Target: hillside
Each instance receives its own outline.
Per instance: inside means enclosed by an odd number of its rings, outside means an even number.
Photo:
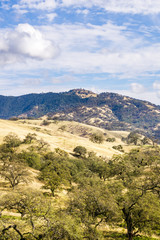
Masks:
[[[16,97],[10,97],[0,96],[0,118],[7,119],[16,116],[21,118],[32,117],[36,118],[45,115],[47,115],[55,119],[71,121],[75,121],[103,128],[109,130],[120,130],[129,131],[138,130],[144,134],[153,136],[160,139],[160,107],[147,101],[143,101],[128,97],[113,93],[107,93],[96,94],[90,91],[81,89],[75,89],[68,92],[58,93],[52,93],[32,94]]]
[[[119,154],[120,152],[112,148],[113,146],[121,144],[124,148],[127,151],[136,146],[128,146],[123,142],[121,140],[122,137],[126,137],[129,133],[124,131],[110,131],[102,129],[96,127],[74,122],[60,121],[50,121],[50,124],[46,126],[42,125],[43,120],[20,120],[16,121],[4,120],[0,120],[0,143],[2,143],[5,136],[12,132],[15,133],[22,139],[29,133],[35,133],[38,139],[42,139],[49,144],[52,151],[56,148],[60,148],[68,152],[68,153],[72,153],[75,147],[80,145],[86,147],[88,151],[93,151],[97,153],[97,155],[101,155],[101,156],[109,158],[113,156],[113,154]],[[104,141],[102,144],[94,143],[89,140],[90,134],[100,132],[104,134],[105,138],[115,138],[115,142],[108,142]]]
[[[96,239],[103,240],[107,239],[114,240],[114,239],[121,240],[125,239],[132,240],[160,240],[159,229],[160,216],[159,185],[160,148],[157,146],[153,147],[145,144],[142,146],[128,145],[120,139],[128,136],[128,132],[120,131],[110,131],[79,123],[73,122],[50,120],[43,118],[34,120],[19,120],[15,121],[7,120],[0,120],[0,206],[1,212],[0,239],[26,240],[37,239],[42,239],[77,240],[88,239],[92,240]],[[103,134],[103,142],[100,143],[96,142],[90,137],[94,135]],[[73,151],[74,146],[80,146],[84,151]],[[122,147],[119,151],[114,149],[114,145]],[[123,148],[126,154],[121,154]],[[145,138],[139,135],[140,140]],[[114,139],[114,141],[108,141],[108,139]],[[118,152],[118,156],[113,154]],[[129,225],[131,221],[134,225]]]

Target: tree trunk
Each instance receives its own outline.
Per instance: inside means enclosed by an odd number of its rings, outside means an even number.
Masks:
[[[55,189],[51,188],[52,196],[55,197]]]
[[[133,240],[133,225],[132,221],[131,212],[126,210],[124,207],[123,211],[125,218],[125,219],[127,226],[127,230],[128,240]]]
[[[127,224],[127,232],[128,238],[129,240],[133,240],[133,232],[132,225],[129,224],[131,223]]]

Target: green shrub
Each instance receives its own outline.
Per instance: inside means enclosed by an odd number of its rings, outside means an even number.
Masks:
[[[107,138],[106,141],[109,142],[115,142],[116,139],[114,138]]]
[[[77,154],[76,155],[83,157],[85,157],[85,156],[87,152],[86,148],[82,146],[78,146],[74,148],[73,152]]]
[[[66,129],[66,125],[62,125],[61,128],[60,126],[58,130],[65,131]]]
[[[33,133],[28,133],[25,138],[23,142],[26,144],[30,144],[33,140],[36,140],[36,134],[35,133],[31,134]]]
[[[69,154],[65,151],[59,148],[55,148],[55,151],[59,156],[64,157],[69,157]]]
[[[14,121],[16,121],[20,119],[17,117],[12,117],[10,118],[9,119],[9,120]]]
[[[41,168],[42,163],[42,159],[39,154],[38,154],[35,152],[29,152],[23,151],[23,152],[19,154],[19,158],[24,159],[28,166],[38,170]]]
[[[44,121],[40,124],[46,126],[52,123],[46,120],[42,120]]]
[[[104,139],[104,136],[102,132],[96,132],[98,133],[94,133],[90,136],[90,140],[95,143],[100,143],[98,144],[103,143]]]
[[[113,146],[112,148],[121,152],[124,152],[122,145],[116,145],[118,146]]]
[[[8,135],[4,137],[4,141],[8,147],[17,147],[22,143],[18,136],[16,135],[18,134],[13,133],[9,133]]]

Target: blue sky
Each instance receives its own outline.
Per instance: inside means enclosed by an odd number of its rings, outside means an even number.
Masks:
[[[81,0],[1,0],[0,5],[0,95],[19,95],[36,92],[60,92],[69,90],[75,88],[82,88],[89,89],[98,93],[106,91],[115,92],[140,99],[144,99],[160,105],[160,0]]]

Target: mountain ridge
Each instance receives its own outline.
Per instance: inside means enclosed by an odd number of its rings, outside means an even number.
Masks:
[[[160,106],[151,103],[147,101],[137,99],[115,93],[104,92],[104,93],[97,94],[91,91],[83,89],[73,89],[67,92],[53,93],[52,92],[36,94],[33,93],[16,97],[10,96],[0,96],[0,118],[4,119],[8,119],[12,117],[26,118],[31,117],[38,118],[47,115],[51,118],[62,120],[76,121],[91,125],[92,125],[111,130],[116,130],[139,131],[144,134],[153,136],[160,139]]]

